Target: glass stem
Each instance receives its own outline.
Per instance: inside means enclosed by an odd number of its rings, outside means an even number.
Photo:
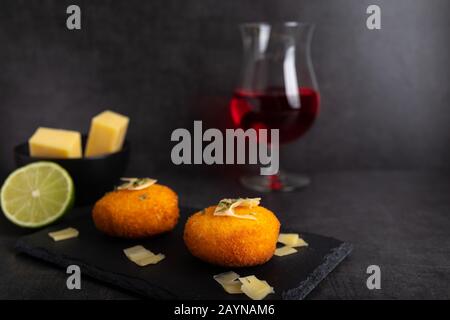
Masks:
[[[276,148],[275,152],[278,152],[278,162],[279,170],[276,174],[268,176],[269,181],[268,184],[270,190],[273,191],[278,191],[283,189],[284,185],[281,172],[281,162],[283,158],[282,156],[284,149],[283,147],[282,149],[282,145],[278,145],[277,150]]]
[[[269,182],[269,186],[270,190],[274,191],[278,191],[282,189],[283,188],[283,184],[282,180],[280,176],[280,172],[278,172],[278,173],[274,175],[268,176]]]

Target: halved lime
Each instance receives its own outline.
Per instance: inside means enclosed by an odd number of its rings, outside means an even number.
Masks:
[[[50,162],[43,161],[33,163],[18,169],[11,173],[5,181],[1,189],[1,207],[6,217],[15,224],[24,227],[35,228],[47,225],[53,222],[70,210],[73,205],[74,199],[74,186],[71,178],[67,171],[57,164]]]

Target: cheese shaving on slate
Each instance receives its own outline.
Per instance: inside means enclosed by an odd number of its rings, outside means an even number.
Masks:
[[[146,266],[150,264],[156,264],[165,258],[165,255],[161,254],[155,254],[149,250],[140,245],[136,245],[138,246],[131,247],[123,250],[128,259],[140,266]]]
[[[299,247],[308,246],[308,242],[307,244],[302,238],[300,238],[298,234],[294,233],[280,233],[278,238],[278,242],[290,247]]]
[[[245,277],[241,277],[236,273],[232,271],[215,275],[214,278],[220,284],[227,293],[232,294],[240,294],[244,293],[250,298],[254,300],[260,300],[264,299],[267,295],[274,292],[273,287],[270,286],[266,281],[260,280],[253,275]]]
[[[269,294],[274,293],[274,288],[269,285],[267,281],[261,280],[257,278],[253,275],[238,279],[241,281],[242,285],[241,289],[243,292],[245,294],[253,300],[261,300],[265,298]]]
[[[274,253],[274,255],[282,257],[283,256],[289,255],[297,252],[298,251],[294,248],[289,246],[282,246],[284,247],[277,248]]]
[[[242,283],[238,280],[240,276],[236,273],[232,271],[228,272],[227,272],[216,275],[213,276],[214,280],[216,280],[223,288],[227,293],[232,294],[239,294],[243,293],[241,289]]]
[[[55,242],[69,239],[73,238],[78,237],[79,233],[77,229],[69,227],[69,228],[64,229],[57,231],[48,233],[49,237],[51,237]]]

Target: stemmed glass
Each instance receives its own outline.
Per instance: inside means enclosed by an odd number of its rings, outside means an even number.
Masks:
[[[240,25],[243,45],[243,59],[240,82],[234,92],[230,105],[231,116],[235,126],[244,129],[279,129],[280,144],[285,144],[293,141],[304,135],[313,124],[318,114],[320,99],[318,87],[311,60],[310,49],[314,26],[310,24],[295,22],[286,22],[277,24],[259,23],[245,23]],[[288,191],[307,186],[311,180],[304,175],[290,173],[280,170],[278,174],[270,176],[252,175],[242,176],[241,181],[246,187],[259,191]]]

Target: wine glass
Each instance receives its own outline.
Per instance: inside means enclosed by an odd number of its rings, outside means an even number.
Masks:
[[[293,141],[304,135],[313,124],[318,114],[320,101],[320,96],[310,54],[310,45],[315,25],[297,22],[284,22],[275,24],[263,23],[245,23],[240,25],[243,44],[243,59],[240,82],[234,91],[230,104],[230,111],[233,122],[237,127],[245,130],[251,128],[256,130],[265,129],[279,129],[280,144],[282,145]],[[290,173],[280,170],[278,174],[269,176],[255,175],[242,176],[241,181],[245,187],[258,191],[289,191],[307,186],[311,180],[304,175]]]

